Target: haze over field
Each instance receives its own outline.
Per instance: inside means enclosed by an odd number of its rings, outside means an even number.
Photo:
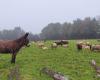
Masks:
[[[100,15],[100,0],[0,0],[0,30],[5,29],[12,29],[17,26],[19,26],[26,31],[29,31],[33,33],[40,33],[43,28],[48,24],[52,22],[60,22],[62,23],[66,21],[70,21],[68,22],[75,20],[73,19],[79,18],[83,19],[83,18],[88,16],[93,17]]]

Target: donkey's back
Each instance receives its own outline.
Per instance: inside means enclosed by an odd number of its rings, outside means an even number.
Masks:
[[[14,49],[16,44],[16,46],[17,46],[16,42],[12,40],[3,40],[5,41],[1,40],[0,41],[0,53],[11,53]]]

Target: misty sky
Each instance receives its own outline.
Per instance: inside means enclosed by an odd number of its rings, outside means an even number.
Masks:
[[[43,27],[44,27],[48,24],[52,22],[60,22],[62,23],[67,21],[69,22],[76,19],[76,18],[80,18],[83,19],[83,18],[88,16],[93,17],[100,15],[100,0],[0,0],[0,30],[5,29],[12,29],[17,26],[21,26],[21,28],[28,32],[29,31],[33,33],[40,33],[41,29],[43,29]]]

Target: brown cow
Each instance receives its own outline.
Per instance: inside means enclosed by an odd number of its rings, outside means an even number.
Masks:
[[[92,45],[91,48],[92,51],[100,51],[100,45]]]
[[[70,43],[66,40],[61,40],[59,41],[58,41],[53,42],[57,44],[58,45],[62,45],[60,46]]]

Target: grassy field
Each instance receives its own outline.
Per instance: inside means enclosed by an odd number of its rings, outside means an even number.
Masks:
[[[43,73],[40,77],[40,71],[43,67],[47,67],[54,70],[62,73],[70,78],[70,80],[100,80],[100,78],[95,78],[94,76],[96,75],[95,71],[91,66],[89,62],[93,59],[95,59],[97,63],[97,65],[100,65],[100,52],[92,52],[89,50],[87,50],[77,51],[76,46],[76,41],[72,40],[74,41],[69,41],[69,47],[67,48],[62,47],[58,47],[58,48],[53,50],[51,49],[45,50],[39,49],[36,45],[32,44],[31,45],[29,48],[24,48],[18,53],[16,61],[16,64],[11,64],[10,61],[11,57],[10,53],[9,55],[4,54],[0,54],[0,80],[8,80],[8,76],[10,69],[14,68],[17,64],[19,67],[20,71],[20,75],[21,79],[19,80],[53,80],[50,77],[44,74]],[[91,44],[100,43],[95,40],[90,40]],[[46,44],[48,46],[50,45],[51,41],[47,41]]]

